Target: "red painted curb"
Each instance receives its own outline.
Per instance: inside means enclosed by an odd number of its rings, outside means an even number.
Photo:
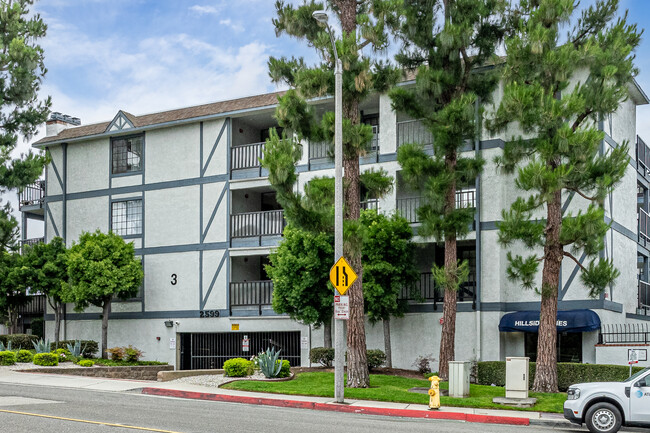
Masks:
[[[141,390],[142,394],[183,398],[216,401],[241,403],[294,408],[375,415],[400,417],[455,420],[476,423],[519,425],[527,426],[531,423],[528,418],[470,414],[451,412],[423,411],[419,410],[398,409],[349,406],[334,404],[266,398],[204,393],[146,387]]]

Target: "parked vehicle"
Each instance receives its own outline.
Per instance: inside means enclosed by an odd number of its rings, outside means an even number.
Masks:
[[[650,366],[621,382],[586,383],[571,385],[567,393],[567,400],[564,404],[564,415],[569,421],[579,424],[585,423],[589,430],[593,433],[615,433],[623,426],[650,427]]]

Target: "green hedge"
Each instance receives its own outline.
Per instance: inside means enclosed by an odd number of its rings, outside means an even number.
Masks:
[[[20,334],[11,334],[9,335],[0,335],[0,340],[6,347],[9,342],[11,342],[12,350],[19,350],[23,349],[27,350],[31,350],[34,348],[32,342],[38,341],[38,337],[36,335]]]
[[[35,365],[46,366],[54,366],[58,365],[59,361],[59,356],[55,353],[39,353],[34,355],[33,362]]]
[[[310,349],[310,361],[313,363],[318,363],[325,367],[331,367],[335,356],[334,348],[317,347]]]
[[[4,351],[0,352],[0,365],[11,365],[15,364],[16,360],[16,354],[12,351]]]
[[[33,358],[33,354],[31,351],[22,349],[24,350],[19,350],[16,357],[16,361],[19,362],[24,363],[28,363],[32,362]]]
[[[281,362],[282,366],[280,371],[277,377],[282,378],[289,377],[291,373],[290,370],[290,362],[287,360],[279,360],[276,362]]]
[[[371,370],[379,367],[385,363],[386,359],[386,354],[382,350],[376,349],[371,349],[366,351],[367,357],[368,368]]]
[[[85,360],[80,360],[78,363],[79,366],[84,367],[91,367],[96,363],[92,360],[88,360],[84,359]]]
[[[249,375],[253,373],[254,367],[252,362],[243,358],[233,358],[225,361],[223,367],[227,376],[230,377],[244,377]]]
[[[88,340],[81,340],[82,357],[87,358],[91,358],[95,356],[99,349],[98,341]],[[76,340],[63,340],[59,341],[58,348],[67,348],[68,343],[69,344],[74,347]],[[57,348],[56,345],[53,341],[50,345],[50,350],[54,352]]]
[[[599,382],[608,382],[623,381],[629,377],[629,366],[570,363],[558,363],[558,387],[560,391],[566,391],[570,385],[578,383]],[[505,361],[487,361],[485,362],[478,362],[477,375],[477,382],[481,385],[490,385],[505,386],[505,379],[506,375],[505,366]],[[535,374],[536,363],[531,362],[529,365],[529,387],[532,388]],[[643,367],[633,367],[633,373],[640,371]]]

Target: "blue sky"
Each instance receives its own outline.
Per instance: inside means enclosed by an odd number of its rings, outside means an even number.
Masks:
[[[42,95],[52,95],[53,110],[81,118],[83,124],[110,120],[121,109],[137,115],[267,92],[275,90],[268,77],[266,63],[269,56],[304,56],[311,61],[316,60],[313,52],[299,42],[284,36],[277,39],[271,19],[275,16],[274,0],[78,0],[42,0],[35,3],[34,10],[40,13],[49,26],[47,36],[40,42],[45,51],[48,72],[42,87]],[[637,65],[641,71],[637,79],[646,92],[650,94],[650,44],[646,33],[637,53]],[[630,19],[642,28],[650,22],[647,0],[621,0],[621,9],[630,9]],[[650,143],[649,107],[639,107],[637,115],[637,132]],[[19,150],[26,150],[30,143],[21,143]],[[594,0],[583,0],[583,4],[591,4]],[[43,136],[43,129],[34,140]]]

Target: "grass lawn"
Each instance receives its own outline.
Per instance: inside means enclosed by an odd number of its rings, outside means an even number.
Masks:
[[[430,381],[393,376],[370,374],[370,388],[364,389],[345,388],[345,397],[351,399],[423,404],[428,404],[429,399],[428,395],[408,392],[408,389],[415,387],[430,387]],[[224,385],[223,388],[248,391],[294,395],[302,395],[328,397],[334,397],[334,374],[326,372],[299,373],[294,380],[282,382],[244,381],[237,381]],[[441,406],[510,409],[515,409],[492,403],[492,397],[505,396],[505,388],[471,384],[470,389],[471,397],[463,399],[446,397],[441,397]],[[537,404],[531,408],[519,408],[514,410],[538,411],[562,413],[566,393],[530,393],[530,396],[538,399]],[[442,381],[441,388],[446,389],[448,384]]]

